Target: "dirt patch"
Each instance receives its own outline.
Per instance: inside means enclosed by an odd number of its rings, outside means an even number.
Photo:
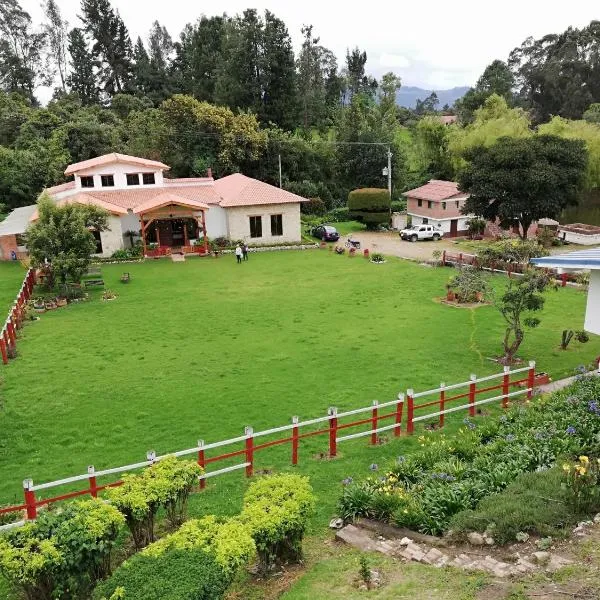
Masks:
[[[434,298],[434,302],[443,304],[457,308],[463,308],[472,309],[492,305],[488,302],[461,303],[447,300],[445,297],[440,297],[438,298]]]

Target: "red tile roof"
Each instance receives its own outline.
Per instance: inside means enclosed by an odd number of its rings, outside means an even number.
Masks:
[[[222,178],[215,181],[214,186],[215,191],[221,198],[220,205],[224,207],[246,206],[257,205],[291,203],[305,202],[307,199],[287,191],[257,180],[250,178],[239,173],[237,173]]]
[[[190,183],[210,182],[214,181],[213,177],[204,177],[182,178],[166,178],[166,176],[163,180],[165,184],[174,185],[185,183],[185,184]]]
[[[58,185],[54,186],[50,188],[47,188],[46,191],[51,195],[55,194],[75,188],[75,181],[71,181]]]
[[[194,200],[182,197],[182,196],[168,192],[163,192],[163,193],[152,198],[137,206],[133,211],[136,214],[140,214],[173,204],[184,206],[194,209],[202,210],[210,208],[207,204]]]
[[[439,116],[439,120],[444,124],[447,125],[452,124],[457,122],[458,118],[456,115],[441,115],[443,116]]]
[[[408,197],[424,200],[433,201],[441,201],[458,196],[467,196],[463,192],[459,191],[457,183],[449,181],[439,180],[430,180],[427,184],[404,193]]]
[[[104,209],[109,212],[116,215],[123,215],[127,214],[127,210],[125,208],[118,206],[113,203],[109,203],[90,194],[79,193],[81,194],[60,199],[56,203],[58,206],[62,206],[73,203],[94,205]],[[37,208],[36,208],[31,216],[29,220],[33,222],[38,219],[39,214]]]
[[[113,153],[69,165],[65,171],[65,175],[70,175],[79,171],[106,164],[118,162],[128,164],[133,164],[163,170],[167,170],[171,167],[163,163],[151,160],[117,153]]]

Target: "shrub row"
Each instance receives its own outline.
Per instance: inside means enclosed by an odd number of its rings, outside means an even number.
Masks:
[[[448,529],[452,517],[461,511],[474,508],[483,498],[502,491],[521,474],[553,467],[560,458],[580,454],[598,455],[600,451],[600,408],[597,400],[600,396],[600,378],[583,378],[567,389],[536,401],[529,406],[514,406],[499,418],[479,425],[465,418],[465,427],[453,438],[447,438],[442,434],[421,435],[421,451],[398,461],[383,476],[347,485],[340,500],[340,513],[347,521],[362,515],[393,522],[400,527],[408,527],[426,533],[439,534]]]
[[[124,519],[117,509],[97,499],[71,503],[56,511],[42,512],[36,521],[11,531],[0,539],[0,572],[16,592],[30,600],[50,600],[58,597],[66,599],[85,597],[95,582],[110,573],[111,554]]]

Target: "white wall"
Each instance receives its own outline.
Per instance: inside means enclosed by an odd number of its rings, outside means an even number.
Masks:
[[[570,231],[566,231],[559,228],[558,237],[567,241],[568,242],[583,245],[595,245],[600,244],[600,234],[590,235],[582,234]]]
[[[217,237],[227,237],[227,215],[224,208],[216,205],[210,205],[209,210],[205,212],[207,234],[210,239],[213,239]]]
[[[407,217],[406,213],[393,212],[392,215],[392,228],[399,231],[406,228],[407,222]]]
[[[113,163],[102,165],[79,171],[75,175],[76,188],[91,192],[92,189],[109,191],[116,189],[136,189],[150,187],[163,187],[163,175],[162,171],[152,168],[119,162]],[[127,186],[126,175],[129,173],[155,173],[155,185],[149,185]],[[81,188],[80,176],[94,176],[94,188]],[[102,187],[101,182],[101,175],[110,175],[111,173],[114,177],[114,187]]]
[[[451,229],[451,219],[439,219],[428,217],[428,224],[437,226],[445,233],[450,233]],[[458,217],[457,230],[459,232],[464,231],[468,229],[468,222],[470,217],[466,216],[467,217]],[[419,225],[423,223],[423,217],[415,215],[411,215],[412,217],[412,225]]]
[[[600,335],[600,270],[592,270],[590,276],[590,283],[588,291],[586,314],[584,327],[588,332]]]
[[[108,229],[100,233],[103,252],[97,256],[110,257],[115,250],[123,248],[123,238],[121,224],[121,220],[118,216],[111,215],[108,220]]]
[[[140,221],[138,216],[134,214],[128,214],[120,217],[120,221],[121,233],[123,241],[123,247],[131,247],[129,236],[124,235],[126,231],[132,230],[138,232],[140,231],[141,227]],[[133,240],[142,239],[138,237]]]
[[[241,239],[253,245],[294,242],[301,242],[300,202],[280,204],[258,205],[227,208],[228,237],[232,240]],[[262,237],[253,239],[250,235],[249,216],[262,216]],[[272,236],[270,216],[275,214],[282,214],[283,236]]]

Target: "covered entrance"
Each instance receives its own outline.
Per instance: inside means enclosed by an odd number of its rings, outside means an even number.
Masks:
[[[205,211],[209,209],[206,204],[169,193],[165,193],[137,207],[134,213],[139,215],[141,226],[142,240],[145,256],[165,256],[174,252],[204,254],[208,254],[208,239],[206,229]]]

